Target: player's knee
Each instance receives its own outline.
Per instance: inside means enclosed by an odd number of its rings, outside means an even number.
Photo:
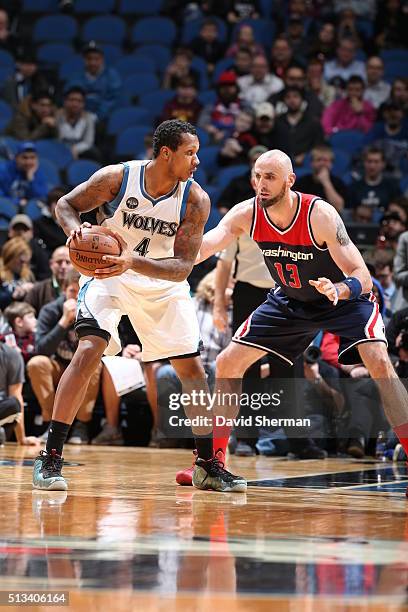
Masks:
[[[82,374],[86,376],[90,376],[95,371],[99,364],[102,355],[106,347],[106,342],[100,338],[89,337],[81,340],[75,353],[72,363],[74,366],[78,368],[78,374]]]
[[[381,351],[376,354],[374,353],[367,364],[367,368],[372,378],[381,379],[381,378],[385,379],[392,375],[394,371],[393,367],[387,353],[382,351]]]
[[[238,359],[233,359],[229,352],[228,347],[218,355],[216,359],[216,378],[229,378],[242,377],[245,371],[242,365]]]

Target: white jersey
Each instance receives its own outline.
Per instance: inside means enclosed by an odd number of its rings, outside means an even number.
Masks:
[[[169,193],[158,198],[154,199],[145,190],[145,169],[150,160],[130,161],[124,164],[124,172],[120,191],[112,201],[104,204],[97,210],[97,221],[99,225],[109,228],[121,235],[128,245],[129,249],[141,256],[145,256],[151,259],[167,258],[174,256],[174,241],[179,226],[184,217],[188,196],[193,180],[189,179],[185,182],[178,182]],[[125,273],[127,282],[155,289],[170,287],[175,282],[151,278],[130,270]]]

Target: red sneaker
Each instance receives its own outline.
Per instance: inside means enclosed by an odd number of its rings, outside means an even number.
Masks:
[[[192,486],[192,478],[194,470],[196,458],[197,458],[197,452],[195,449],[193,452],[194,458],[193,465],[189,468],[181,470],[176,473],[176,481],[178,485],[185,486]],[[218,449],[218,451],[214,454],[225,463],[225,456],[222,449]]]

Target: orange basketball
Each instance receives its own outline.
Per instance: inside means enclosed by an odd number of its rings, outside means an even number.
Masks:
[[[69,253],[72,264],[76,270],[85,275],[91,276],[95,269],[100,269],[107,268],[113,264],[103,261],[102,256],[109,255],[119,256],[121,253],[121,245],[117,239],[108,228],[97,226],[93,226],[90,228],[82,228],[82,237],[77,237],[69,242]]]

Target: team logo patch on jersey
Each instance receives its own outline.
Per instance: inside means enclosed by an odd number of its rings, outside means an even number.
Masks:
[[[139,203],[138,199],[134,197],[129,197],[126,201],[126,207],[132,210],[136,209],[138,207]]]

